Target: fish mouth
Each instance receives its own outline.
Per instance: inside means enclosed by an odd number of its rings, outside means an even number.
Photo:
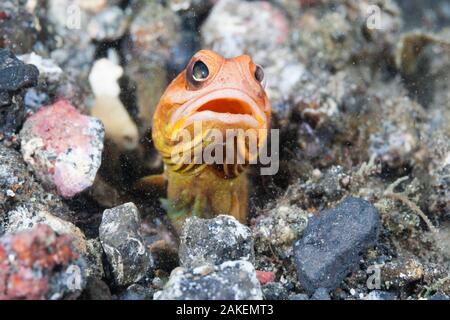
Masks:
[[[170,121],[174,125],[178,124],[184,127],[197,121],[215,121],[230,125],[240,125],[252,128],[266,128],[266,124],[265,115],[254,99],[244,92],[238,89],[220,89],[208,93],[200,97],[187,102],[174,112]]]

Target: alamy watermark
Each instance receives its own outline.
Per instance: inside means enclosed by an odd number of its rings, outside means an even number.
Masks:
[[[367,29],[372,30],[378,30],[382,29],[381,13],[381,9],[379,6],[375,5],[369,5],[366,10],[366,14],[368,15],[366,22],[366,25]]]
[[[215,128],[203,130],[203,126],[201,121],[195,121],[193,125],[193,135],[189,129],[182,129],[174,132],[170,140],[177,142],[171,150],[171,159],[172,163],[219,165],[228,164],[226,165],[262,164],[260,171],[261,175],[275,175],[279,169],[279,129],[226,129],[225,131]]]
[[[71,30],[77,30],[81,29],[81,9],[79,5],[75,3],[71,3],[73,4],[68,5],[66,10],[67,16],[66,27]]]
[[[368,267],[366,272],[368,276],[366,283],[367,288],[370,290],[378,289],[377,290],[381,289],[381,265],[372,265]]]
[[[67,275],[66,284],[69,290],[74,291],[83,289],[82,288],[82,275],[80,267],[76,265],[71,265],[67,268],[66,273]]]

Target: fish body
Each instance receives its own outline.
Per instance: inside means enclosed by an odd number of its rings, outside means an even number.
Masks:
[[[201,50],[193,56],[186,69],[175,78],[162,96],[154,114],[152,130],[152,136],[155,147],[162,156],[165,164],[165,171],[164,175],[168,182],[167,199],[164,204],[175,225],[179,227],[187,216],[193,215],[208,218],[221,214],[230,214],[245,223],[247,213],[248,185],[245,167],[257,157],[258,151],[250,147],[249,136],[254,137],[258,147],[265,143],[270,122],[271,106],[262,84],[264,75],[261,67],[253,63],[248,55],[227,59],[214,52],[207,50]],[[205,152],[209,146],[210,155],[217,156],[213,162],[205,162]],[[231,140],[225,139],[229,133],[236,134]],[[238,153],[243,161],[237,161]],[[248,132],[256,135],[241,135]]]

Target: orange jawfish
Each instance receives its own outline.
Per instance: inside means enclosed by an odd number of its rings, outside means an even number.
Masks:
[[[266,142],[270,124],[271,106],[262,84],[264,76],[262,68],[254,63],[249,56],[243,55],[229,59],[209,50],[201,50],[192,57],[186,69],[173,80],[159,101],[153,120],[152,137],[156,148],[162,156],[165,164],[164,178],[167,182],[167,199],[162,202],[175,227],[179,229],[186,217],[194,215],[204,218],[210,218],[220,214],[230,214],[243,223],[247,222],[248,182],[245,167],[258,157],[259,147]],[[209,161],[205,161],[206,155],[210,157]]]

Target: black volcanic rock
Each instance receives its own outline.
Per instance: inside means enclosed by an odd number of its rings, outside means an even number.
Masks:
[[[18,90],[37,85],[39,74],[38,68],[33,65],[28,65],[17,59],[11,51],[4,49],[0,49],[0,107],[2,107],[11,104],[12,97]]]
[[[295,259],[299,280],[305,290],[311,294],[321,287],[330,290],[335,289],[346,276],[350,272],[355,268],[362,252],[376,243],[380,222],[379,214],[376,208],[368,202],[361,199],[350,197],[341,202],[337,207],[323,211],[319,216],[311,218],[302,238],[295,243],[294,248]]]

